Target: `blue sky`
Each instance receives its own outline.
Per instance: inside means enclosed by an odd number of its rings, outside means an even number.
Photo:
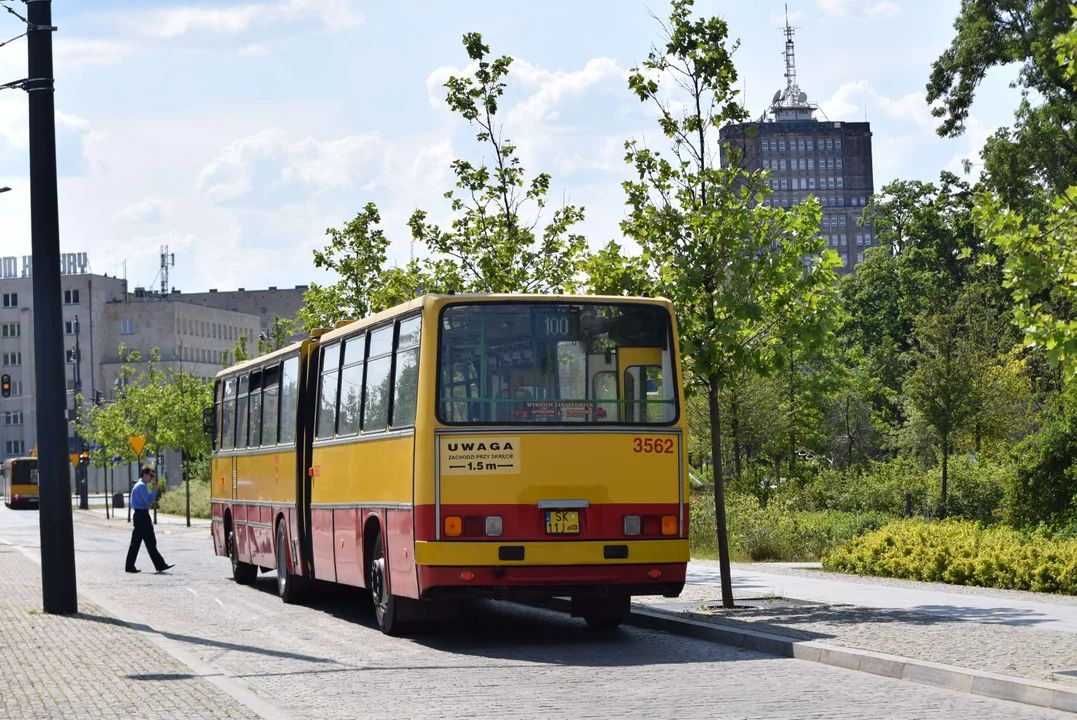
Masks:
[[[152,284],[163,243],[177,256],[170,284],[185,291],[294,285],[329,279],[312,265],[311,249],[325,245],[324,229],[343,224],[369,200],[380,205],[393,259],[405,261],[410,251],[406,219],[416,207],[441,223],[451,218],[441,194],[451,186],[449,163],[456,157],[480,158],[470,129],[446,110],[442,84],[449,75],[465,71],[467,59],[460,42],[463,32],[480,31],[494,52],[516,58],[502,112],[505,135],[517,143],[527,170],[552,173],[552,195],[586,206],[584,231],[593,247],[620,237],[624,140],[654,135],[654,116],[626,91],[625,72],[644,57],[659,28],[649,13],[668,15],[666,3],[633,1],[512,3],[444,2],[379,3],[354,0],[195,0],[161,3],[144,0],[54,2],[62,250],[88,252],[94,273],[120,273],[125,259],[131,284]],[[1017,99],[1010,68],[991,73],[979,92],[966,137],[938,139],[924,94],[931,63],[951,40],[958,0],[797,0],[788,7],[797,35],[798,83],[831,119],[872,121],[876,189],[894,178],[935,179],[942,168],[959,172],[961,158],[976,158],[985,136],[1009,122]],[[749,108],[757,115],[783,84],[782,2],[698,1],[697,12],[724,16],[741,45],[735,56]],[[0,197],[0,255],[30,253],[25,94],[9,90],[0,95],[0,183],[14,188]],[[25,43],[0,48],[0,80],[25,77]],[[5,15],[10,31],[19,33],[17,20]]]

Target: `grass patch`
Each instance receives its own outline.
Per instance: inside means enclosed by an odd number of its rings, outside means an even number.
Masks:
[[[885,514],[876,512],[806,511],[793,511],[776,501],[763,508],[754,496],[732,493],[726,496],[731,559],[741,562],[776,561],[790,562],[819,560],[828,552],[853,538],[887,524],[893,518]],[[714,503],[712,494],[698,493],[691,497],[690,533],[691,553],[694,558],[717,559],[717,542]]]

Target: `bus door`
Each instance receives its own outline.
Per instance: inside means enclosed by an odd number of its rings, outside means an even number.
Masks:
[[[318,382],[318,338],[311,338],[302,343],[299,360],[299,375],[296,426],[296,466],[295,470],[296,490],[296,524],[300,545],[299,560],[303,576],[314,577],[313,560],[313,540],[311,522],[312,467],[313,441],[315,430],[315,405]]]
[[[638,423],[657,422],[663,421],[663,411],[666,405],[658,403],[651,404],[647,401],[669,400],[663,394],[663,354],[660,348],[620,348],[617,354],[617,378],[619,394],[622,399],[620,418],[622,422]]]

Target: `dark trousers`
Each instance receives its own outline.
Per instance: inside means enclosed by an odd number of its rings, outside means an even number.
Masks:
[[[142,543],[144,543],[156,570],[161,571],[167,564],[158,551],[153,524],[148,510],[133,510],[133,533],[126,561],[126,569],[130,570],[135,568],[135,563]]]

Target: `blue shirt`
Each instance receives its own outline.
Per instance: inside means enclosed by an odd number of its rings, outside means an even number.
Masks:
[[[153,501],[157,491],[156,487],[151,493],[144,482],[141,477],[132,490],[130,497],[131,507],[135,510],[148,510],[152,508]]]

